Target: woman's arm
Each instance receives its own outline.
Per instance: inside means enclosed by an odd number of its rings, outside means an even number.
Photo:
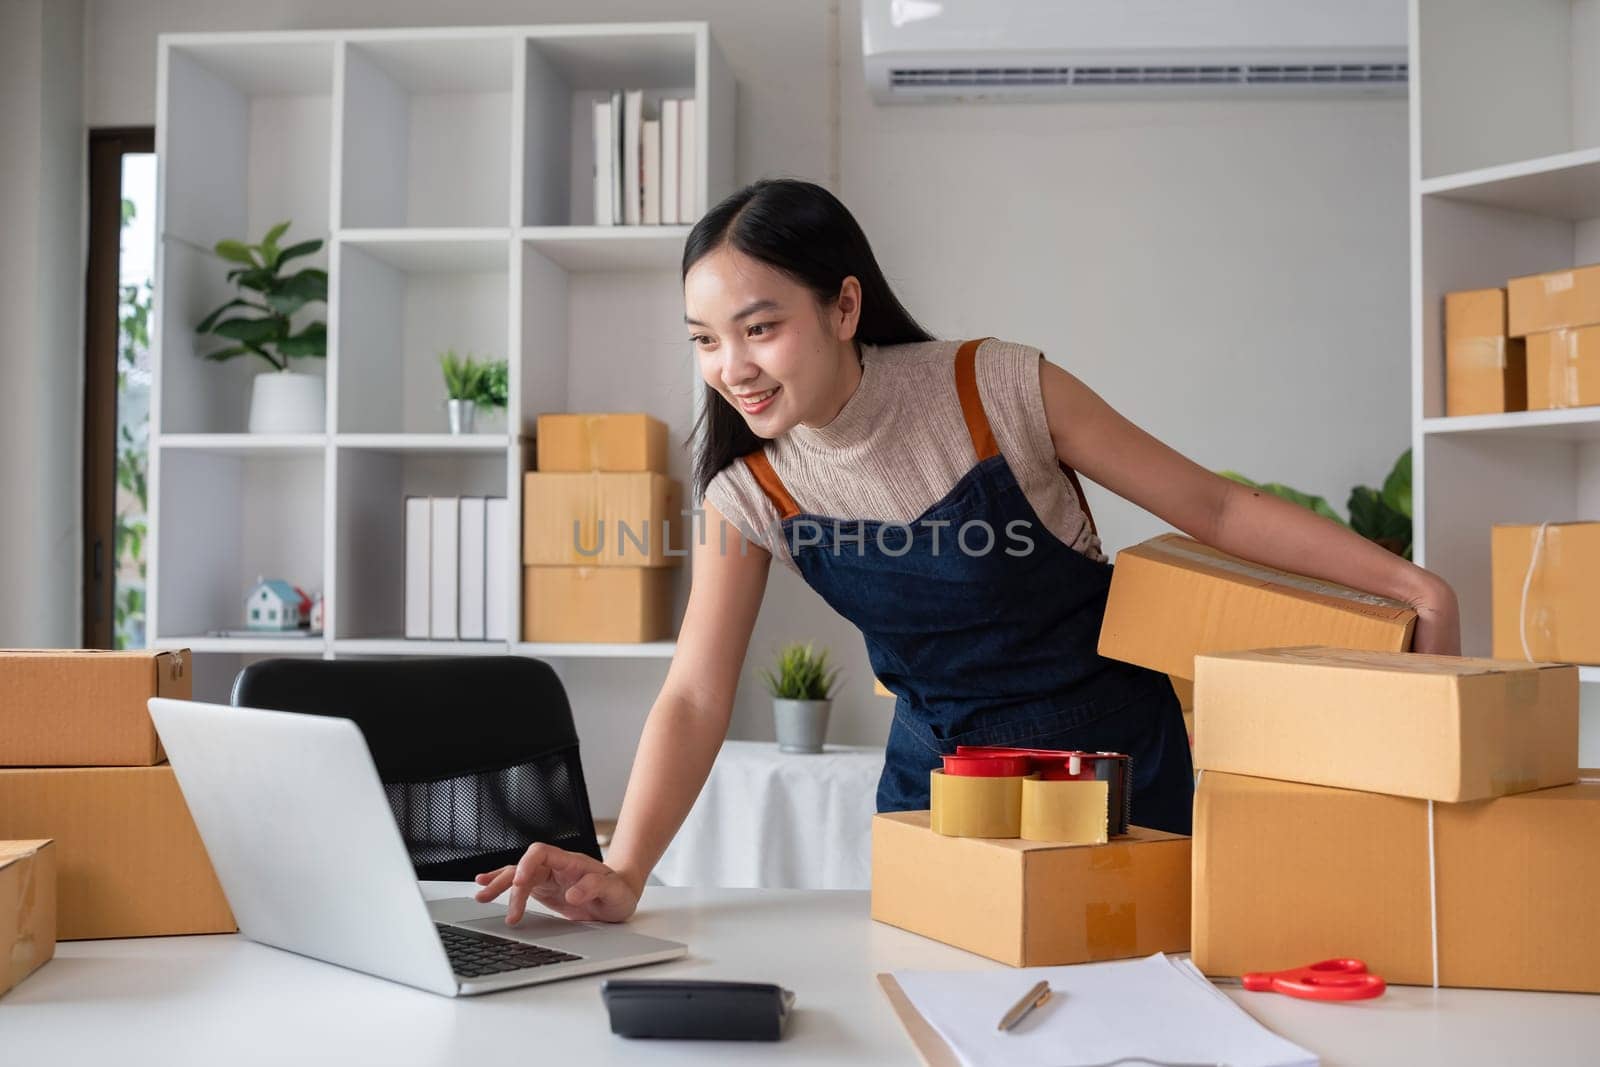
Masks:
[[[697,798],[728,730],[738,680],[765,588],[771,561],[770,553],[745,539],[708,501],[704,506],[704,535],[692,548],[692,587],[667,679],[645,722],[607,862],[638,892]]]
[[[1076,377],[1041,358],[1041,385],[1048,424],[1058,457],[1079,473],[1147,510],[1196,539],[1232,555],[1279,569],[1322,579],[1410,603],[1419,615],[1413,646],[1417,652],[1457,655],[1461,649],[1456,595],[1446,582],[1339,524],[1282,499],[1225,479],[1199,466],[1128,421]]]
[[[691,550],[693,567],[692,588],[667,678],[646,719],[607,862],[540,842],[530,846],[518,863],[478,875],[478,901],[488,901],[509,890],[507,923],[519,923],[530,897],[569,919],[619,922],[633,914],[647,877],[694,803],[726,734],[739,674],[765,588],[771,557],[767,550],[746,542],[710,503],[704,504],[704,537],[697,536]]]

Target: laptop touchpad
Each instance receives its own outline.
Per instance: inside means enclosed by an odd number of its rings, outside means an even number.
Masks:
[[[553,939],[589,931],[587,925],[528,911],[517,925],[511,927],[506,923],[503,914],[499,916],[458,922],[455,925],[518,940],[524,940],[536,943],[547,943]]]

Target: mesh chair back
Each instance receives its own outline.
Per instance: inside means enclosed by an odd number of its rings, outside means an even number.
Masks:
[[[385,660],[268,659],[245,667],[234,680],[232,705],[351,718],[362,731],[419,879],[469,880],[477,873],[518,861],[528,845],[537,841],[600,858],[579,756],[578,740],[564,687],[548,664],[528,657],[473,657]]]

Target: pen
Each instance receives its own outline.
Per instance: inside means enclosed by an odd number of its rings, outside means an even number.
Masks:
[[[998,1030],[1007,1031],[1013,1028],[1035,1008],[1044,1003],[1051,997],[1051,991],[1047,981],[1040,981],[1027,992],[1005,1015],[998,1024]]]

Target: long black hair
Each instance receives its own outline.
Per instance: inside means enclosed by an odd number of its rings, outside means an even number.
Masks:
[[[861,286],[861,308],[855,335],[856,341],[877,346],[933,340],[932,336],[912,318],[889,287],[861,228],[845,206],[826,188],[796,179],[759,180],[726,197],[696,223],[687,238],[682,264],[684,279],[697,261],[725,244],[778,270],[812,290],[823,307],[836,300],[844,278],[854,275]],[[736,409],[709,385],[705,385],[704,405],[692,433],[695,444],[693,471],[694,500],[700,500],[715,475],[737,458],[757,450],[763,443]]]

